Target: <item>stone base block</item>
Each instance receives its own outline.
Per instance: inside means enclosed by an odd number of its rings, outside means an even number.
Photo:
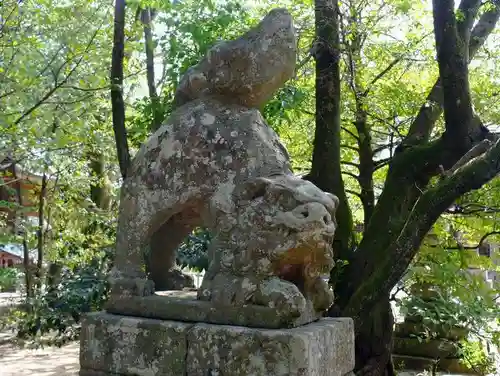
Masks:
[[[111,295],[106,306],[106,311],[113,314],[164,320],[169,320],[193,322],[202,322],[223,325],[230,325],[273,329],[298,327],[320,319],[324,315],[314,311],[312,305],[307,306],[305,311],[299,317],[290,317],[286,315],[282,315],[274,308],[255,305],[235,306],[230,305],[224,306],[220,305],[214,306],[211,302],[198,300],[196,289],[188,289],[181,291],[163,291],[147,296],[125,296]]]
[[[416,338],[410,338],[394,337],[393,342],[393,352],[397,354],[402,354],[420,357],[441,358],[451,357],[457,354],[457,349],[453,342],[445,340],[434,339],[425,341],[420,341]]]
[[[437,371],[456,374],[476,374],[477,372],[467,367],[465,363],[460,361],[460,359],[456,358],[433,359],[426,357],[420,357],[408,355],[393,354],[392,357],[396,370],[415,370],[420,371],[424,370],[430,373],[435,365]]]
[[[185,376],[342,376],[352,371],[354,367],[354,334],[352,320],[347,318],[328,318],[300,327],[289,329],[265,329],[198,323],[188,323],[122,316],[105,313],[94,313],[86,316],[82,324],[80,358],[81,376]]]

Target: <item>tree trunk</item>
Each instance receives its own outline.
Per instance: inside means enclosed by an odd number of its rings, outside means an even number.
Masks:
[[[107,179],[105,168],[105,162],[104,155],[99,152],[88,152],[89,163],[89,167],[91,172],[91,178],[97,180],[92,182],[90,186],[90,198],[97,208],[107,210],[109,209],[111,203],[110,194],[110,188]]]
[[[124,49],[125,6],[125,0],[116,0],[115,4],[114,25],[114,32],[111,71],[111,95],[112,111],[113,127],[119,164],[122,177],[126,177],[128,168],[130,163],[130,157],[128,145],[127,134],[125,123],[125,105],[123,97],[123,71]]]
[[[361,317],[356,328],[355,343],[356,362],[355,373],[359,376],[378,376],[380,375],[391,376],[395,375],[394,367],[392,361],[392,339],[394,320],[388,296],[386,299],[379,301],[375,308]]]
[[[42,177],[41,187],[39,195],[38,212],[37,244],[37,252],[38,256],[37,258],[36,275],[35,273],[36,281],[36,285],[37,289],[41,289],[42,285],[42,272],[43,264],[44,242],[44,226],[45,220],[44,213],[46,197],[47,189],[47,166],[45,166],[45,170]]]
[[[152,11],[149,7],[142,11],[141,18],[144,28],[145,49],[146,55],[146,71],[149,95],[151,103],[153,119],[151,126],[152,133],[154,132],[160,127],[163,120],[163,116],[158,95],[156,89],[154,63],[154,44],[152,32]]]
[[[311,172],[306,178],[323,190],[335,194],[339,200],[339,204],[336,215],[338,227],[335,234],[334,243],[334,248],[337,258],[346,259],[351,249],[353,241],[353,231],[352,215],[345,191],[340,165],[341,160],[340,153],[340,73],[339,9],[337,0],[316,0],[315,8],[317,44],[316,53],[316,125]]]

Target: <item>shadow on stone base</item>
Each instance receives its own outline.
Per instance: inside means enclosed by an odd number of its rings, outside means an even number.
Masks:
[[[347,318],[327,318],[301,327],[289,329],[263,329],[199,323],[189,323],[122,316],[105,313],[94,313],[86,316],[82,324],[80,355],[80,376],[161,376],[216,376],[342,376],[352,371],[354,367],[354,334],[352,320]]]

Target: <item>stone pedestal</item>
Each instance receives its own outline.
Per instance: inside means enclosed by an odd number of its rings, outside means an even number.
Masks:
[[[124,316],[105,313],[94,313],[86,316],[82,324],[80,360],[80,376],[102,376],[106,375],[135,376],[273,376],[342,376],[351,372],[354,367],[354,335],[352,319],[343,318],[325,318],[307,325],[290,329],[263,329],[202,323],[191,323]]]

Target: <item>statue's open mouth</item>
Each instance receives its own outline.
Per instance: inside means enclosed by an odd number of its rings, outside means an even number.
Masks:
[[[326,234],[322,236],[323,241],[316,243],[315,247],[307,246],[291,249],[276,263],[276,275],[283,280],[293,283],[304,294],[306,281],[320,277],[324,280],[328,281],[330,271],[333,266],[332,256],[330,246],[331,248],[332,235]]]
[[[304,294],[305,280],[304,269],[304,265],[300,264],[284,264],[278,271],[277,275],[282,279],[292,283],[299,288],[299,289]]]

